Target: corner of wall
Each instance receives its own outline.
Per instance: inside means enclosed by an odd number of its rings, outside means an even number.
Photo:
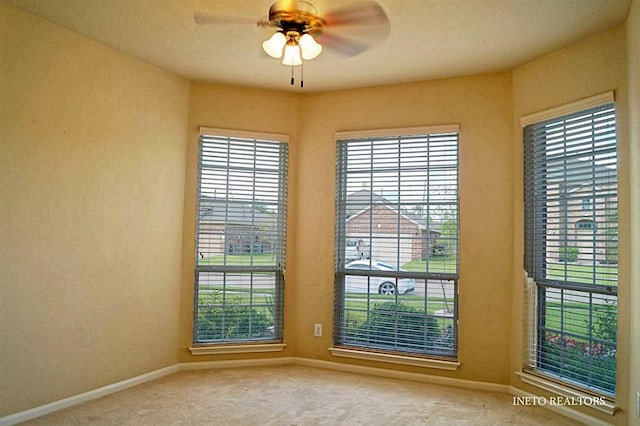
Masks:
[[[631,302],[630,310],[630,348],[629,352],[630,366],[629,389],[630,425],[640,425],[640,352],[640,264],[636,261],[640,255],[640,99],[640,0],[632,0],[629,14],[626,25],[627,37],[628,72],[629,128],[630,145],[631,195],[631,259],[636,259],[631,266],[629,298]]]

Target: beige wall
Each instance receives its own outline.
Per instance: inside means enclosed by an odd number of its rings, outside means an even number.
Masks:
[[[616,90],[620,132],[620,314],[619,405],[624,409],[614,420],[619,424],[634,422],[626,410],[640,386],[640,310],[637,284],[640,266],[630,267],[629,246],[640,252],[640,233],[629,225],[640,223],[640,161],[639,0],[634,0],[627,26],[599,34],[509,72],[390,86],[304,95],[203,83],[190,83],[0,2],[0,13],[0,231],[0,416],[46,403],[181,361],[274,357],[267,354],[192,357],[187,349],[191,343],[197,147],[198,126],[290,134],[289,194],[284,351],[274,356],[297,356],[513,385],[539,395],[539,390],[525,386],[512,373],[519,369],[522,352],[522,160],[520,116],[612,89]],[[463,367],[454,372],[333,358],[326,349],[332,345],[335,172],[335,131],[460,123],[460,359]],[[324,337],[311,337],[315,322],[324,323]],[[626,86],[627,52],[629,56],[629,91]],[[628,123],[632,126],[630,158]]]
[[[294,313],[295,285],[290,282],[295,268],[295,239],[297,222],[294,207],[297,203],[297,197],[298,119],[298,95],[273,91],[212,84],[193,83],[190,94],[186,183],[184,198],[183,260],[181,301],[180,344],[179,348],[181,361],[202,361],[283,356],[292,356],[295,342],[288,326],[295,323]],[[286,259],[285,320],[284,340],[288,345],[284,352],[277,353],[219,356],[192,356],[188,350],[192,342],[192,329],[194,278],[196,202],[198,150],[198,134],[200,126],[228,129],[283,134],[290,135],[289,149],[288,208]]]
[[[293,335],[296,342],[296,356],[346,363],[353,363],[475,380],[508,384],[509,371],[511,295],[511,249],[512,193],[510,165],[512,161],[511,108],[511,78],[509,73],[504,73],[304,96],[301,101],[297,215],[295,288]],[[335,148],[334,133],[338,131],[433,125],[459,123],[461,127],[460,136],[460,351],[461,369],[451,372],[353,361],[332,357],[327,350],[332,344],[335,179]],[[313,326],[315,322],[323,323],[325,332],[322,338],[312,337]]]
[[[629,424],[640,425],[640,416],[635,414],[636,395],[640,390],[640,262],[637,261],[640,257],[640,0],[633,0],[627,23],[628,80],[629,90],[630,146],[631,194],[631,259],[632,259],[629,297],[630,301],[630,376],[629,395],[630,419]]]
[[[523,313],[523,247],[522,162],[522,131],[519,118],[526,115],[611,90],[615,90],[618,125],[619,161],[619,233],[620,237],[619,274],[619,318],[617,403],[624,409],[614,418],[603,416],[606,421],[614,421],[618,424],[626,424],[629,366],[628,348],[629,344],[629,272],[630,268],[629,243],[629,169],[628,117],[626,75],[626,37],[624,25],[594,36],[536,60],[513,71],[513,168],[512,172],[513,186],[513,199],[518,200],[513,207],[513,279],[514,309],[512,317],[515,322],[511,339],[512,347],[511,372],[520,371],[523,351],[522,327],[518,325]],[[535,394],[542,394],[539,390],[523,384],[517,376],[511,375],[511,384]],[[594,415],[593,409],[587,413]]]
[[[218,85],[193,84],[191,92],[185,207],[181,337],[180,348],[182,361],[222,359],[259,358],[273,355],[229,355],[221,357],[191,356],[187,350],[192,339],[194,233],[195,225],[195,193],[198,127],[202,126],[284,133],[292,136],[290,149],[287,257],[287,283],[285,297],[285,341],[288,345],[282,356],[291,355],[342,362],[350,362],[329,356],[328,348],[332,345],[335,167],[335,144],[333,136],[335,131],[455,123],[461,124],[461,234],[467,236],[461,240],[461,333],[460,337],[462,368],[450,376],[499,383],[508,383],[509,346],[511,301],[511,183],[510,179],[511,151],[511,76],[507,73],[482,76],[304,96]],[[324,338],[314,338],[312,334],[314,322],[324,323]],[[444,374],[434,370],[377,365],[432,374]]]
[[[0,407],[0,417],[174,364],[178,359],[179,290],[186,131],[189,82],[0,2]]]

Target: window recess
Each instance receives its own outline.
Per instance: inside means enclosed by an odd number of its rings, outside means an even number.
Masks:
[[[268,135],[203,128],[199,140],[200,146],[198,180],[193,340],[194,346],[210,344],[282,342],[283,315],[288,147],[286,136]]]
[[[569,386],[612,397],[616,390],[618,251],[618,200],[616,114],[612,96],[600,96],[587,107],[555,117],[547,117],[542,121],[527,124],[524,129],[525,259],[525,269],[534,284],[528,293],[530,331],[524,369],[541,375]]]
[[[457,359],[458,214],[458,125],[430,128],[341,133],[337,135],[337,155],[334,347],[419,357]]]

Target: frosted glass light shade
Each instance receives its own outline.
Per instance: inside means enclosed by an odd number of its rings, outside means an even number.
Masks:
[[[287,44],[284,51],[284,56],[282,64],[286,65],[295,66],[302,64],[302,60],[300,54],[300,47],[296,44]]]
[[[300,38],[299,43],[302,54],[302,58],[306,60],[311,60],[318,56],[322,51],[322,46],[318,43],[315,40],[310,34],[305,34]]]
[[[263,42],[262,46],[264,51],[270,56],[274,58],[278,58],[282,57],[284,47],[286,43],[286,39],[285,35],[281,32],[276,32],[267,40]]]

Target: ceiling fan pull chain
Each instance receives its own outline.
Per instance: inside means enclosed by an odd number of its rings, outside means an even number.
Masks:
[[[304,60],[301,64],[301,76],[300,87],[303,88],[304,86]]]
[[[291,65],[291,85],[294,85],[294,67],[295,66]]]

